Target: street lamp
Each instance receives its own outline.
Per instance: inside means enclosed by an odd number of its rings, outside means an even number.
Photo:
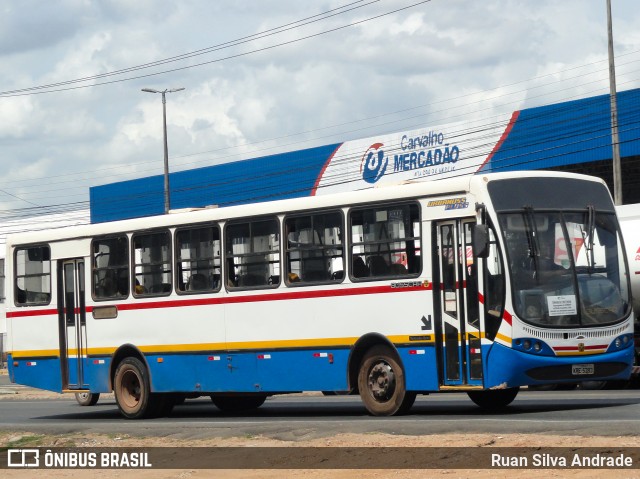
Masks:
[[[142,91],[152,93],[159,93],[162,95],[163,113],[164,150],[164,209],[166,215],[169,212],[170,206],[169,174],[168,155],[167,130],[166,119],[166,93],[178,92],[186,89],[182,87],[180,88],[166,89],[162,91],[148,88],[143,88]]]

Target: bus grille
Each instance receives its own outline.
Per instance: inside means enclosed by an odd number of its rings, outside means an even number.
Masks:
[[[523,329],[529,337],[546,340],[553,339],[579,339],[598,338],[609,337],[622,334],[628,329],[626,323],[622,325],[614,328],[600,329],[576,330],[547,330],[524,326]]]

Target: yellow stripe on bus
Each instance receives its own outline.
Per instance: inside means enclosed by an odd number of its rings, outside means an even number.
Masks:
[[[170,344],[166,345],[153,345],[137,346],[144,353],[157,353],[219,351],[236,350],[279,349],[288,349],[334,347],[352,347],[359,338],[354,336],[346,338],[329,338],[263,341],[249,341],[221,343]],[[13,359],[19,359],[50,356],[57,357],[61,354],[59,350],[22,350],[12,352]],[[405,335],[386,336],[393,344],[433,344],[431,336],[427,335],[429,339],[417,340],[413,336]],[[92,356],[111,355],[116,351],[117,347],[98,347],[87,349],[86,354]],[[70,356],[77,356],[77,349],[71,349],[66,353]]]

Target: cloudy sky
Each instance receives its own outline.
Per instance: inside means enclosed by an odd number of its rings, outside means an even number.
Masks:
[[[464,119],[482,120],[519,109],[608,93],[606,0],[428,0],[321,0],[179,0],[0,0],[0,221],[41,212],[67,212],[88,207],[89,186],[163,173],[161,95],[140,92],[142,88],[162,89],[184,87],[184,91],[167,94],[167,115],[171,171],[175,171]],[[618,91],[640,87],[640,9],[636,0],[612,0]]]

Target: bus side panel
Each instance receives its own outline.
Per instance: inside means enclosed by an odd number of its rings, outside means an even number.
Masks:
[[[110,357],[92,357],[84,359],[84,382],[88,387],[92,393],[110,393],[111,389],[109,385],[109,372],[111,361]]]
[[[347,378],[347,367],[350,349],[327,349],[319,348],[294,351],[279,351],[259,353],[256,355],[258,368],[258,380],[261,390],[268,391],[348,391]]]
[[[434,345],[415,345],[417,346],[399,347],[398,352],[404,367],[406,386],[406,390],[419,391],[436,391],[439,389],[437,367],[436,350]]]
[[[230,374],[227,365],[227,355],[223,353],[206,353],[204,354],[178,354],[150,355],[146,356],[150,371],[151,389],[155,392],[206,392],[223,391],[228,385],[225,380]]]
[[[10,362],[13,372],[12,377],[16,383],[23,385],[56,392],[60,393],[62,389],[60,374],[60,358],[24,358],[14,359],[10,358]]]

